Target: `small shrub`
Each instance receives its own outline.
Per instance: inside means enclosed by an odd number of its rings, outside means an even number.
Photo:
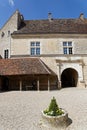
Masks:
[[[62,109],[59,108],[56,101],[55,97],[53,97],[53,100],[52,98],[49,106],[46,110],[42,111],[44,112],[44,114],[51,116],[56,116],[64,114],[64,111],[63,113]]]

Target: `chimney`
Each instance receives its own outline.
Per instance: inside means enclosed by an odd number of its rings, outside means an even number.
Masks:
[[[20,18],[21,16],[21,21],[24,21],[24,17],[21,13]]]
[[[48,13],[48,20],[51,21],[53,20],[52,15],[52,13]]]
[[[84,20],[84,14],[82,12],[79,17],[81,20]]]

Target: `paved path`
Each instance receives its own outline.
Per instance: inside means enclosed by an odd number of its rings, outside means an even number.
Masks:
[[[41,115],[41,111],[45,108],[47,107],[50,102],[50,100],[54,95],[59,105],[59,107],[61,107],[67,110],[69,114],[69,117],[72,121],[72,123],[68,126],[66,130],[87,130],[87,88],[68,88],[64,89],[56,91],[49,91],[51,92],[45,91],[39,91],[41,92],[33,91],[21,91],[23,92],[15,91],[3,93],[0,93],[0,130],[54,130],[51,128],[46,128],[48,127],[44,125],[43,122]]]

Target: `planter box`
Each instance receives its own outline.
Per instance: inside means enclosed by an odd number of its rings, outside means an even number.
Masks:
[[[68,124],[68,113],[64,110],[62,108],[62,111],[64,111],[64,114],[57,116],[49,116],[43,113],[43,110],[42,113],[42,117],[45,124],[46,125],[49,127],[53,127],[54,128],[55,127],[56,128],[60,127],[58,128],[64,128],[62,127],[66,128]]]

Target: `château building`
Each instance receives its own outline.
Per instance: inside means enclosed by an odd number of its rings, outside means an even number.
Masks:
[[[48,18],[47,19],[39,20],[25,20],[23,16],[18,10],[14,12],[14,13],[3,26],[0,30],[0,84],[0,89],[3,90],[52,90],[59,89],[65,87],[86,87],[87,83],[87,20],[84,16],[82,13],[78,18],[72,19],[71,18],[67,19],[55,19],[51,17],[51,13],[48,14]]]

